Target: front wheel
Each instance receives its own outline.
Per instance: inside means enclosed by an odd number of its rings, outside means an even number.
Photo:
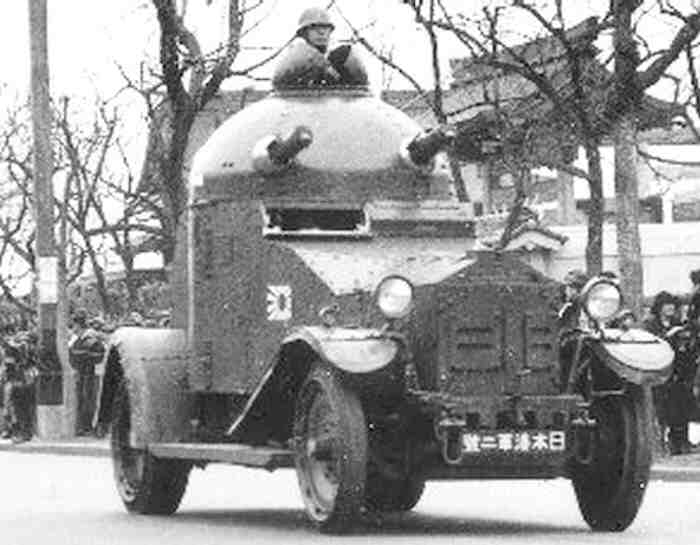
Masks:
[[[591,412],[597,422],[597,430],[593,439],[593,457],[589,464],[575,463],[572,478],[580,510],[586,522],[594,531],[623,531],[632,523],[640,507],[648,482],[651,463],[651,443],[649,397],[642,388],[630,385],[627,394],[607,396],[593,401]]]
[[[145,450],[132,447],[130,442],[131,428],[131,407],[126,383],[123,379],[116,391],[112,413],[111,434],[110,438],[114,475],[118,491],[124,505],[129,512],[148,515],[170,515],[176,511],[185,492],[191,467],[190,463],[179,460],[169,460],[156,458]]]
[[[303,385],[298,398],[294,417],[295,463],[301,492],[309,518],[323,531],[336,532],[346,531],[360,517],[364,498],[367,470],[368,442],[364,412],[357,394],[344,384],[337,370],[323,367],[317,364]]]

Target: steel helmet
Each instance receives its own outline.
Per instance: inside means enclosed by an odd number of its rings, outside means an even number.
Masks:
[[[334,30],[334,25],[327,10],[319,7],[313,7],[305,10],[300,15],[296,32],[296,35],[300,35],[305,28],[316,25],[321,26],[327,26]]]

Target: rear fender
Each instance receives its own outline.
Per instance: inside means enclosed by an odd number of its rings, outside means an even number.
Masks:
[[[97,423],[103,430],[110,423],[114,395],[120,380],[125,379],[128,390],[131,412],[132,447],[138,448],[153,442],[177,441],[186,438],[191,412],[191,402],[187,393],[187,363],[186,338],[184,330],[125,327],[117,330],[111,336],[107,352],[108,356],[100,393]]]

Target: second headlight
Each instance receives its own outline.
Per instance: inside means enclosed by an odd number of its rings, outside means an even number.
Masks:
[[[376,290],[376,300],[379,307],[384,316],[389,319],[397,319],[405,317],[411,311],[413,296],[413,287],[411,283],[403,277],[397,275],[393,275],[385,278],[380,282]]]
[[[613,282],[603,279],[593,279],[582,289],[582,297],[585,310],[590,317],[598,322],[602,322],[611,319],[619,310],[621,306],[622,297],[618,286]]]

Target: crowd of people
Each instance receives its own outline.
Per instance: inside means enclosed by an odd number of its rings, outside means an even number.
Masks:
[[[645,328],[656,335],[666,339],[674,350],[675,355],[671,377],[664,385],[656,387],[653,392],[657,418],[663,435],[662,439],[671,454],[681,454],[690,452],[693,448],[689,436],[689,422],[696,416],[698,393],[698,365],[700,357],[700,270],[696,270],[691,273],[693,289],[689,302],[684,304],[680,298],[666,291],[657,294],[652,305],[650,315],[644,323]]]
[[[696,446],[691,443],[689,435],[689,423],[698,417],[700,394],[700,375],[697,370],[700,359],[700,269],[690,272],[690,279],[693,287],[689,297],[681,297],[666,291],[659,292],[655,297],[647,315],[641,319],[629,309],[624,308],[605,326],[620,329],[642,328],[668,341],[674,351],[674,357],[671,376],[665,383],[653,389],[653,399],[663,448],[673,455],[688,453]],[[566,332],[589,327],[588,319],[579,306],[579,295],[590,278],[582,271],[573,269],[564,277],[563,304],[559,316],[562,333],[561,348],[563,361],[569,361],[573,355],[574,343],[567,342]],[[602,272],[601,276],[607,276],[613,283],[618,280],[613,272]],[[564,381],[568,375],[566,368],[562,373]]]
[[[38,358],[38,336],[33,326],[11,322],[4,325],[0,330],[0,437],[18,443],[28,441],[33,437],[36,426],[36,384],[39,373]],[[168,324],[169,314],[161,312],[145,318],[139,312],[132,312],[114,325],[105,323],[99,316],[90,316],[84,308],[78,308],[71,314],[70,333],[68,343],[68,357],[75,381],[76,401],[76,436],[94,435],[93,421],[99,388],[99,378],[96,372],[98,365],[103,361],[109,333],[118,326],[164,327]]]

